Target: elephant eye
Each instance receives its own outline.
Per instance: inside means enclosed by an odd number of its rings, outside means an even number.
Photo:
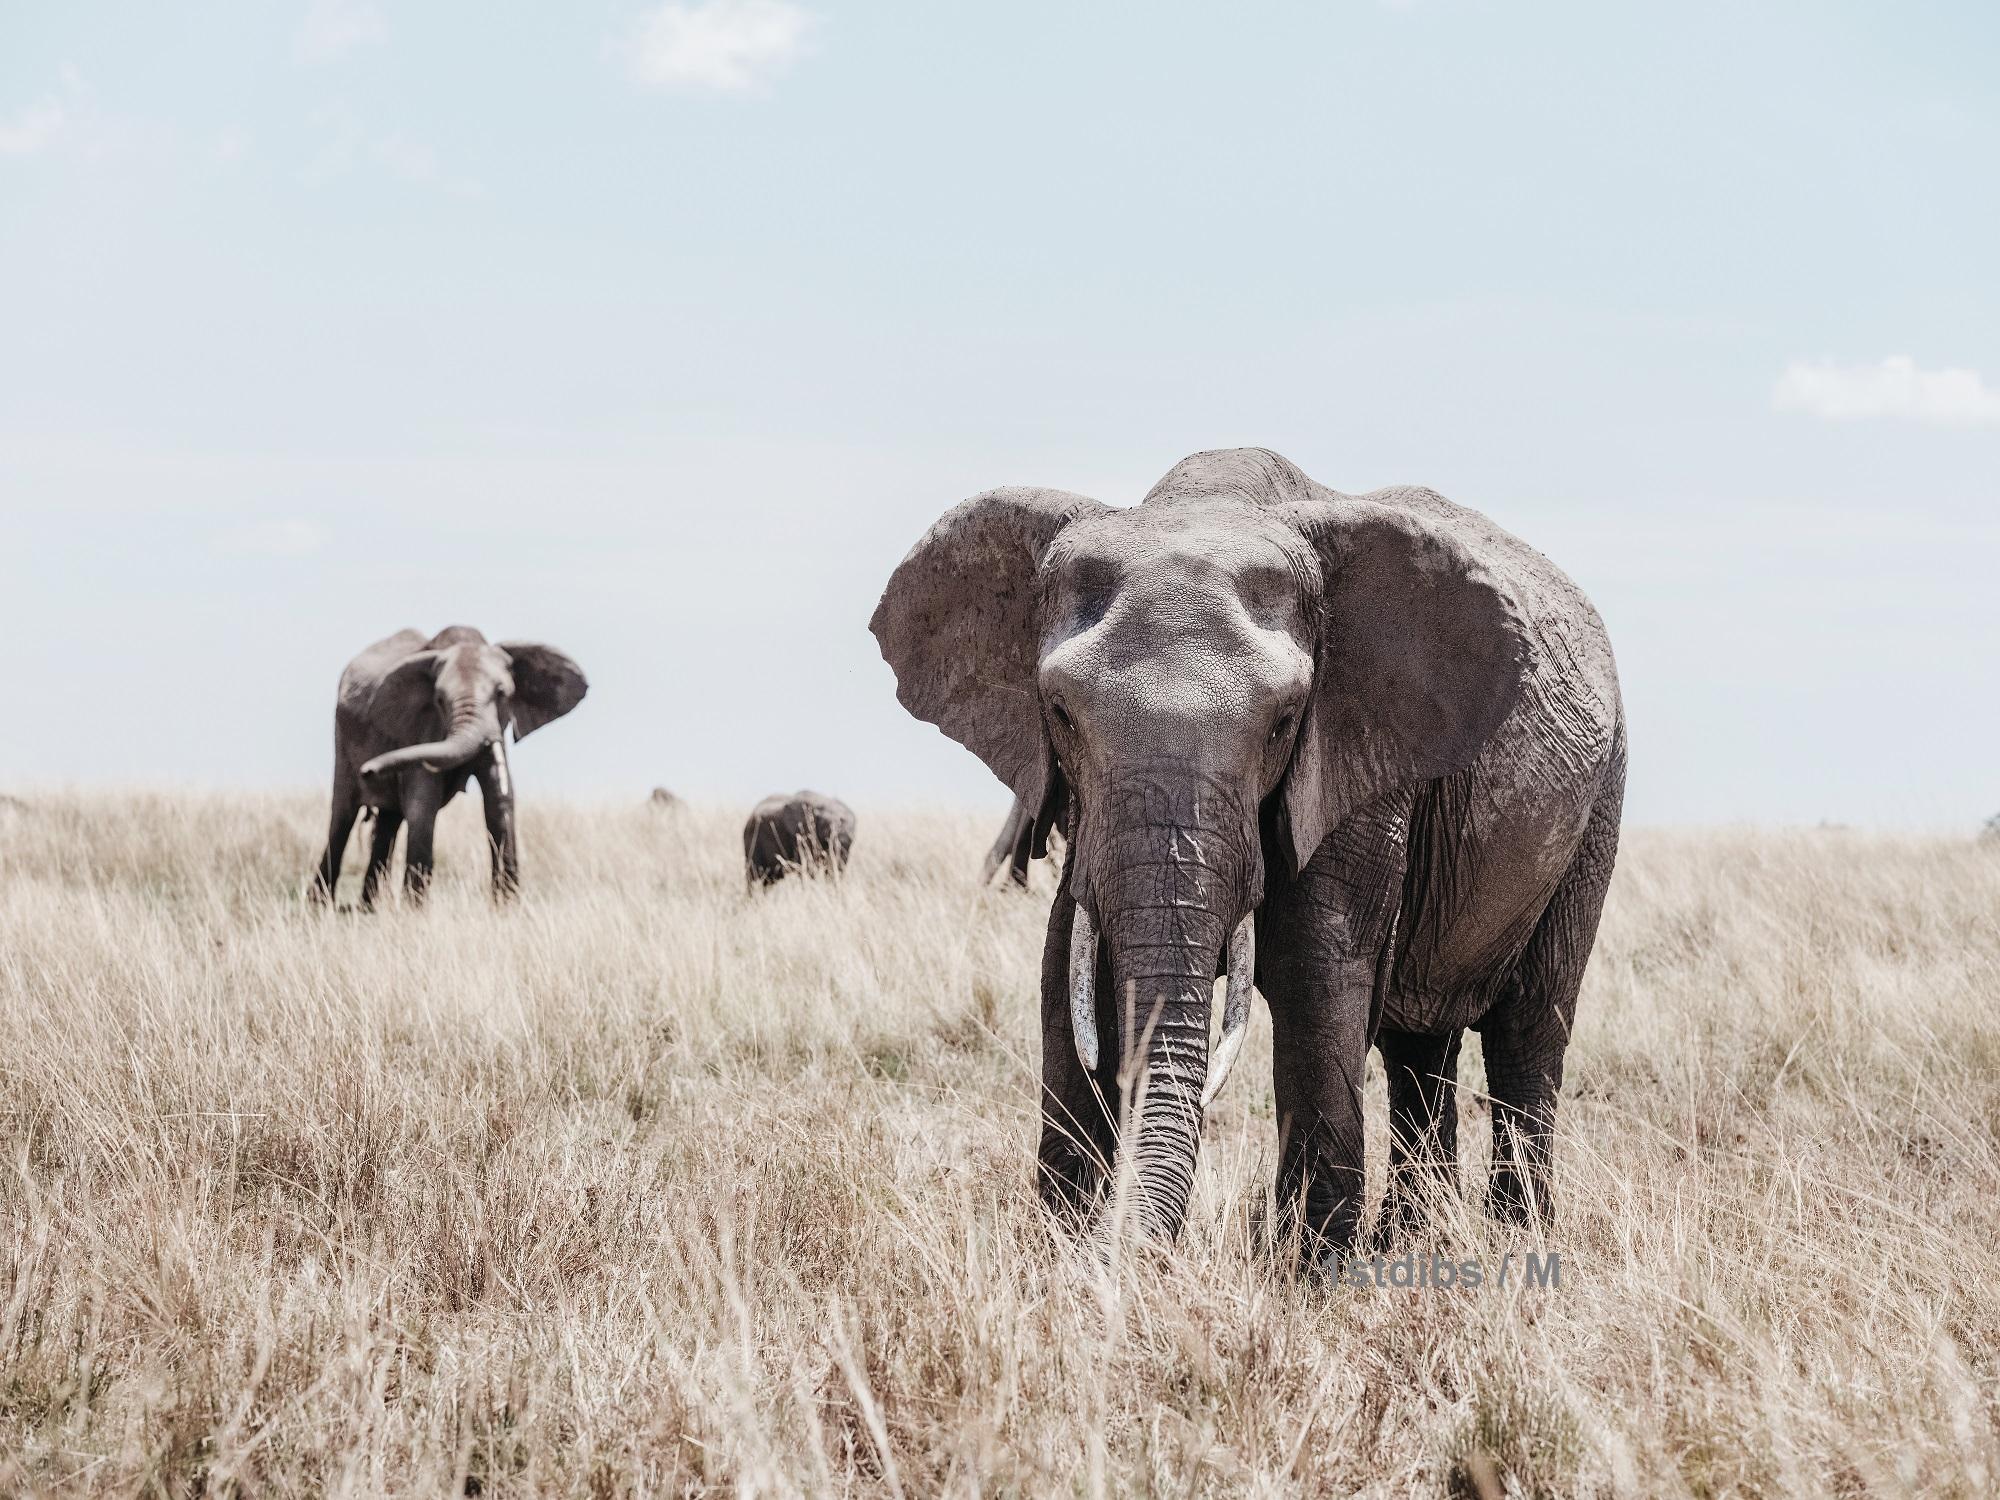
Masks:
[[[1280,741],[1292,727],[1295,716],[1293,712],[1287,711],[1279,716],[1270,733],[1269,740],[1274,744]]]
[[[1065,707],[1058,701],[1051,700],[1051,707],[1053,714],[1063,728],[1067,731],[1074,732],[1075,724]]]

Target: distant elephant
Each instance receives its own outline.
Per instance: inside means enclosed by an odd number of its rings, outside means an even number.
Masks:
[[[668,788],[657,786],[651,790],[648,801],[651,806],[660,810],[675,810],[684,806],[683,800]]]
[[[991,884],[996,874],[1005,868],[1008,883],[1021,887],[1027,886],[1028,869],[1033,856],[1034,812],[1016,795],[1005,821],[983,861],[981,879],[983,885]]]
[[[839,875],[846,869],[856,828],[855,813],[842,801],[808,789],[788,795],[778,794],[766,798],[755,806],[743,830],[747,883],[752,890],[770,885],[790,874],[799,871]]]
[[[1275,453],[1255,449],[1200,453],[1181,462],[1133,509],[1037,487],[991,490],[945,513],[894,572],[871,623],[907,708],[971,749],[1069,843],[1043,958],[1041,1196],[1064,1217],[1091,1218],[1118,1150],[1132,1153],[1136,1227],[1151,1238],[1172,1239],[1185,1218],[1204,1113],[1245,1038],[1253,981],[1271,1010],[1279,1134],[1278,1201],[1314,1259],[1352,1245],[1363,1201],[1363,1063],[1372,1042],[1388,1070],[1393,1147],[1380,1231],[1387,1238],[1413,1217],[1424,1175],[1456,1179],[1455,1073],[1462,1031],[1480,1030],[1495,1115],[1490,1205],[1513,1220],[1547,1209],[1549,1139],[1576,999],[1616,854],[1626,759],[1625,725],[1612,653],[1598,614],[1553,563],[1482,516],[1415,487],[1348,496],[1320,486]],[[1213,979],[1228,976],[1221,1040],[1209,1051]]]
[[[1034,812],[1017,796],[995,840],[982,862],[981,885],[990,885],[998,872],[1005,870],[1007,884],[1026,889],[1029,866],[1033,858],[1060,854],[1062,834],[1054,828],[1037,828]]]
[[[523,642],[489,643],[477,629],[453,625],[427,641],[417,630],[405,630],[367,647],[341,675],[336,706],[333,799],[327,846],[308,891],[313,900],[330,901],[337,883],[347,838],[363,806],[373,810],[375,821],[361,904],[373,905],[403,823],[408,823],[405,882],[410,897],[421,900],[431,879],[434,817],[471,780],[478,780],[483,796],[495,895],[510,896],[519,884],[513,785],[505,735],[510,725],[517,740],[575,708],[588,690],[584,675],[572,658],[549,646]]]

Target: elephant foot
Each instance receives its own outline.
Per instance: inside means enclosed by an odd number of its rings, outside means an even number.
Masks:
[[[1327,1239],[1320,1239],[1310,1244],[1301,1246],[1296,1270],[1301,1281],[1328,1289],[1338,1286],[1349,1280],[1348,1269],[1359,1253],[1353,1243],[1339,1244]]]
[[[1367,1247],[1371,1253],[1385,1253],[1398,1249],[1415,1239],[1424,1217],[1414,1203],[1404,1200],[1399,1202],[1385,1201],[1381,1208],[1367,1237]]]
[[[1398,1249],[1421,1237],[1431,1222],[1433,1208],[1459,1192],[1459,1180],[1455,1165],[1447,1162],[1423,1162],[1392,1169],[1390,1183],[1368,1237],[1371,1251]]]
[[[1337,1280],[1342,1266],[1353,1253],[1361,1236],[1360,1211],[1344,1212],[1344,1205],[1322,1221],[1319,1228],[1307,1227],[1297,1214],[1280,1205],[1275,1213],[1261,1217],[1256,1247],[1282,1261],[1291,1260],[1301,1276],[1311,1280],[1322,1276]]]
[[[1553,1213],[1547,1189],[1524,1184],[1517,1173],[1495,1173],[1489,1185],[1486,1206],[1488,1215],[1497,1222],[1513,1227],[1538,1227],[1546,1224]]]
[[[1044,1157],[1038,1165],[1037,1180],[1038,1197],[1045,1211],[1067,1231],[1073,1233],[1084,1232],[1096,1219],[1104,1198],[1104,1175],[1075,1153],[1063,1153],[1060,1158]]]

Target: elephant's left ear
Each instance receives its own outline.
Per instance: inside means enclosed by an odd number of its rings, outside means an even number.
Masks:
[[[1516,703],[1526,672],[1528,638],[1523,614],[1510,589],[1443,522],[1394,505],[1332,497],[1283,507],[1320,555],[1324,590],[1323,621],[1316,677],[1284,793],[1295,867],[1303,870],[1328,832],[1350,814],[1389,792],[1448,775],[1470,764]]]
[[[563,652],[546,645],[522,642],[502,642],[499,647],[509,655],[515,688],[512,698],[516,740],[574,709],[587,693],[588,683],[579,665]]]

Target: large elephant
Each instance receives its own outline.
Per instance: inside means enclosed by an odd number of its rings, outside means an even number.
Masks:
[[[814,791],[803,790],[790,794],[774,794],[758,803],[745,823],[744,840],[747,886],[753,890],[773,884],[791,873],[801,871],[839,875],[846,869],[856,828],[855,814],[843,801]]]
[[[366,648],[341,673],[336,709],[333,796],[328,843],[308,891],[315,900],[330,901],[337,884],[346,841],[363,806],[374,809],[374,829],[361,899],[364,907],[374,904],[400,828],[408,823],[405,879],[408,895],[421,900],[432,876],[433,824],[439,810],[475,779],[483,795],[495,895],[510,896],[519,884],[513,784],[505,734],[510,725],[517,740],[575,708],[588,689],[577,662],[550,646],[524,642],[491,643],[472,627],[452,626],[429,639],[409,628]]]
[[[1601,621],[1577,587],[1544,557],[1480,515],[1415,487],[1347,496],[1318,485],[1275,453],[1254,449],[1201,453],[1179,463],[1132,509],[1038,487],[992,490],[946,512],[894,572],[871,623],[907,708],[976,752],[1035,812],[1035,828],[1066,830],[1069,851],[1044,950],[1041,1196],[1060,1213],[1088,1217],[1118,1151],[1130,1151],[1138,1227],[1156,1239],[1177,1234],[1191,1191],[1202,1115],[1242,1046],[1254,981],[1271,1010],[1279,1133],[1278,1200],[1311,1255],[1346,1249],[1358,1228],[1363,1178],[1362,1081],[1367,1048],[1379,1047],[1388,1074],[1393,1148],[1384,1233],[1411,1218],[1423,1174],[1456,1175],[1454,1074],[1463,1030],[1481,1031],[1496,1125],[1489,1201],[1508,1218],[1547,1208],[1549,1139],[1574,1007],[1616,853],[1625,767],[1625,727],[1612,654]],[[1210,1056],[1210,1012],[1217,975],[1227,975],[1222,1034]]]

